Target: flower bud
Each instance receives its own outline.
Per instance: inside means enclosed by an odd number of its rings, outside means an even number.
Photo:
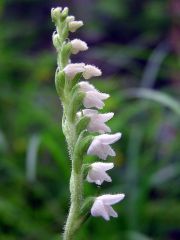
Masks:
[[[58,8],[52,8],[51,11],[51,17],[53,22],[56,22],[60,19],[61,15],[62,8],[60,7],[56,7]]]
[[[58,50],[61,45],[59,36],[57,32],[54,32],[52,38],[53,43],[54,47]]]
[[[75,17],[73,16],[67,16],[66,20],[68,23],[75,20]]]
[[[61,18],[62,20],[66,18],[68,15],[69,9],[66,7],[65,7],[62,12],[61,14]]]
[[[70,32],[74,32],[82,26],[83,26],[83,22],[81,21],[70,21],[68,25],[69,26],[69,30]]]

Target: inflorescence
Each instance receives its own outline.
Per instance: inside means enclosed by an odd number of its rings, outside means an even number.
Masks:
[[[101,185],[104,181],[111,182],[112,180],[107,171],[111,170],[115,165],[111,162],[102,162],[98,161],[91,164],[84,163],[84,158],[85,154],[97,156],[100,160],[106,160],[108,156],[115,156],[116,154],[110,145],[121,139],[121,133],[110,134],[111,130],[106,124],[115,114],[111,112],[107,113],[101,113],[98,111],[104,107],[104,101],[110,97],[109,94],[99,92],[94,86],[87,81],[80,81],[81,77],[87,80],[93,77],[97,77],[102,75],[101,70],[95,66],[82,63],[71,63],[70,58],[70,54],[76,54],[81,51],[85,51],[89,48],[86,43],[79,39],[69,40],[68,36],[70,32],[74,32],[83,25],[83,21],[76,21],[74,16],[68,16],[68,8],[63,9],[59,7],[51,10],[52,19],[56,26],[56,30],[53,34],[53,43],[57,51],[57,68],[55,78],[55,83],[57,92],[62,102],[63,110],[62,128],[67,141],[72,168],[70,184],[71,200],[71,205],[70,210],[65,228],[64,239],[71,239],[73,234],[79,227],[84,220],[84,216],[89,212],[95,217],[100,216],[107,220],[111,217],[116,217],[118,216],[111,206],[117,203],[123,199],[125,195],[121,193],[117,194],[106,194],[101,196],[90,198],[90,205],[85,203],[87,199],[84,200],[83,191],[83,183],[85,179],[90,183]]]

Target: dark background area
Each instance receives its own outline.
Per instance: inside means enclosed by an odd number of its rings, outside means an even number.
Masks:
[[[110,173],[113,180],[112,184],[105,183],[101,188],[85,182],[85,195],[122,192],[126,193],[126,199],[121,203],[116,205],[115,209],[119,214],[119,218],[107,222],[99,218],[89,218],[77,237],[78,240],[110,240],[180,240],[180,208],[179,201],[180,195],[179,180],[180,166],[179,162],[180,138],[180,106],[179,102],[180,80],[180,2],[176,0],[165,1],[161,0],[83,0],[61,1],[35,0],[0,0],[0,6],[0,239],[5,240],[21,239],[26,240],[56,240],[60,238],[68,210],[70,165],[61,128],[61,118],[62,110],[54,86],[54,75],[56,67],[56,53],[51,42],[54,25],[51,21],[50,14],[51,7],[62,6],[69,6],[70,14],[75,15],[77,20],[83,20],[84,26],[78,31],[70,35],[70,39],[79,38],[87,42],[90,49],[72,57],[72,62],[83,62],[96,65],[102,69],[103,74],[101,78],[93,79],[92,83],[100,90],[111,94],[104,111],[115,111],[115,116],[109,124],[113,132],[120,131],[124,136],[114,147],[117,153],[114,162],[116,166]]]

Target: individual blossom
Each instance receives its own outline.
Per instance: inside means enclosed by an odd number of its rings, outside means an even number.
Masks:
[[[84,68],[85,64],[83,63],[77,63],[71,64],[71,63],[67,65],[64,69],[65,74],[71,79],[73,79],[77,73],[80,73],[84,71]]]
[[[83,21],[77,21],[71,20],[73,21],[70,20],[68,24],[69,30],[70,32],[74,32],[82,26],[83,26]]]
[[[110,120],[114,115],[114,113],[110,112],[109,113],[99,114],[97,110],[87,109],[85,109],[80,112],[77,113],[78,117],[82,116],[86,116],[86,117],[90,118],[90,121],[87,127],[87,130],[91,132],[98,132],[100,133],[111,132],[111,129],[104,123]]]
[[[108,163],[96,162],[90,165],[90,169],[87,176],[86,180],[91,183],[94,182],[98,185],[100,185],[104,182],[102,181],[110,182],[112,181],[111,177],[105,172],[113,168],[114,166],[114,164],[112,163]]]
[[[92,65],[85,65],[85,71],[83,73],[83,77],[86,79],[90,79],[92,77],[101,76],[102,74],[101,70],[98,68]]]
[[[99,157],[101,159],[106,160],[108,156],[114,156],[116,155],[115,151],[111,148],[110,144],[112,144],[119,140],[121,137],[121,133],[116,133],[114,134],[105,134],[99,135],[95,137],[94,138],[89,147],[87,151],[87,154],[91,155],[95,155]]]
[[[86,42],[83,41],[79,39],[75,39],[71,41],[72,50],[70,51],[74,54],[76,54],[80,51],[84,51],[88,49],[88,47],[86,43]]]
[[[109,194],[105,194],[107,195],[103,195],[96,198],[91,209],[91,215],[95,217],[101,216],[102,217],[107,221],[110,220],[110,217],[118,217],[118,215],[111,206],[112,205],[117,203],[123,200],[125,196],[124,194],[115,194],[113,195]]]
[[[85,93],[85,98],[84,96],[83,104],[85,108],[92,108],[94,107],[98,109],[102,109],[104,106],[104,102],[102,102],[108,98],[109,98],[109,94],[99,92],[95,87],[87,82],[83,82],[85,81],[79,83],[80,89],[81,91]]]

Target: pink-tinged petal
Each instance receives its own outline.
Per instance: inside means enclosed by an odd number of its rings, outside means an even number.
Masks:
[[[118,216],[117,212],[115,211],[114,210],[111,206],[106,206],[108,205],[105,206],[107,213],[108,211],[109,216],[111,216],[115,218],[119,217]]]
[[[108,214],[103,204],[103,202],[96,199],[91,209],[91,215],[95,217],[101,216],[107,221],[110,219]]]
[[[104,201],[102,202],[106,205],[112,205],[117,203],[123,200],[125,196],[125,194],[115,194],[113,195],[109,194],[105,194],[107,195],[103,195],[99,197],[98,196],[98,200]]]
[[[85,92],[92,91],[96,90],[94,86],[93,85],[88,83],[89,82],[82,81],[78,83],[80,84],[79,85],[82,91]]]
[[[104,144],[112,144],[119,140],[121,137],[121,133],[117,133],[113,134],[103,134],[96,137],[96,138],[102,142]]]

